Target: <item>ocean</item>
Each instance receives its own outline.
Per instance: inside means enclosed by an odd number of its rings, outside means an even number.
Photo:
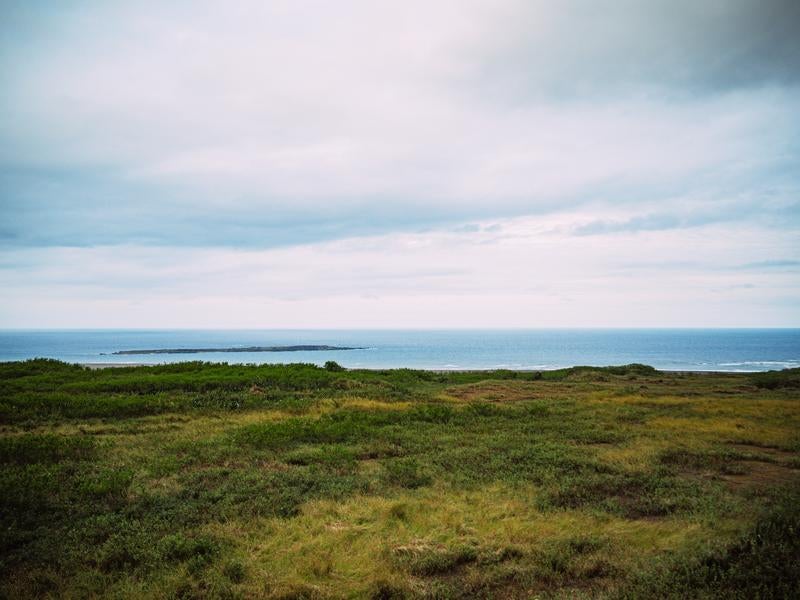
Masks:
[[[43,357],[78,363],[143,363],[152,364],[193,360],[235,363],[278,363],[301,362],[321,364],[331,359],[348,368],[412,368],[441,370],[490,369],[544,370],[579,365],[614,365],[639,362],[664,370],[751,372],[800,367],[800,329],[541,329],[537,330],[8,330],[0,331],[0,361],[15,361]],[[364,349],[284,352],[256,352],[141,355],[112,355],[117,350],[175,348],[220,348],[285,345],[359,346]]]

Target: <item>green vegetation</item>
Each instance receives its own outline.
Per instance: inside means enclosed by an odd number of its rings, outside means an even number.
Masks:
[[[197,363],[92,370],[47,359],[0,365],[0,597],[319,598],[644,598],[788,598],[800,595],[800,413],[796,370],[755,375],[664,373],[643,365],[602,368],[584,367],[537,373],[507,371],[442,373],[406,370],[352,371],[337,365],[236,365]]]
[[[800,368],[786,369],[782,371],[771,371],[763,373],[759,373],[753,376],[753,381],[758,387],[766,389],[791,388],[800,388]]]

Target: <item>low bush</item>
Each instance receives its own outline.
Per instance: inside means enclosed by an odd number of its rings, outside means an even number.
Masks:
[[[26,464],[37,463],[53,463],[68,460],[86,460],[92,457],[95,449],[95,443],[93,439],[85,436],[69,436],[54,434],[23,434],[14,436],[0,437],[0,463]]]
[[[762,373],[758,373],[751,376],[752,382],[759,388],[772,390],[777,389],[795,389],[800,388],[800,368],[795,368],[778,371],[770,371]]]
[[[425,473],[418,461],[413,458],[402,458],[386,461],[383,465],[382,481],[386,485],[412,489],[428,485],[432,482],[431,476]]]

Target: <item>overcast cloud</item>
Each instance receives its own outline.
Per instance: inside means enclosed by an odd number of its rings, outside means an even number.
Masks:
[[[356,326],[799,326],[800,251],[800,3],[792,0],[548,2],[504,0],[372,1],[104,2],[100,1],[0,3],[0,301],[0,326],[198,326],[285,327]]]

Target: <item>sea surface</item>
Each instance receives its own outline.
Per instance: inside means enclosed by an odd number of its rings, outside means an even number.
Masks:
[[[543,329],[535,330],[55,330],[0,330],[0,361],[15,361],[38,357],[47,357],[75,363],[144,363],[151,364],[197,360],[234,363],[278,363],[303,362],[321,364],[331,359],[348,368],[418,368],[442,370],[491,369],[545,370],[578,365],[615,365],[635,362],[647,364],[663,370],[721,371],[742,372],[773,370],[800,366],[800,329]],[[118,350],[171,348],[218,348],[284,345],[323,345],[364,347],[357,350],[136,355],[111,355]]]

